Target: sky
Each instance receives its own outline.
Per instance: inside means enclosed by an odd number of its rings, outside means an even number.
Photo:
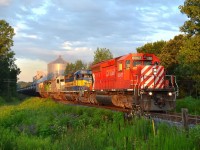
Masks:
[[[167,41],[171,39],[176,35],[180,34],[179,27],[183,25],[187,18],[184,14],[181,13],[178,7],[184,4],[184,0],[97,0],[16,0],[0,0],[0,18],[5,20],[15,29],[14,45],[11,49],[15,52],[16,63],[22,72],[18,77],[20,81],[32,81],[32,77],[36,74],[36,71],[41,70],[46,71],[48,63],[56,59],[60,55],[68,62],[74,62],[77,60],[81,60],[86,63],[92,62],[97,47],[102,48],[106,48],[110,50],[112,54],[116,57],[130,53],[135,53],[137,48],[149,42],[153,42],[161,40]]]

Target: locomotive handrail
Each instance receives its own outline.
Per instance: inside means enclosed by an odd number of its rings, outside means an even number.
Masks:
[[[165,75],[166,77],[170,77],[170,81],[173,86],[172,79],[173,76],[174,80],[173,78],[175,85],[175,90],[177,97],[179,93],[179,88],[177,83],[176,80],[176,76],[172,75]]]
[[[136,95],[135,90],[136,92],[136,87],[138,84],[139,80],[138,79],[138,75],[135,75],[132,74],[134,78],[134,75],[136,78],[136,84],[134,84],[134,95]],[[134,79],[133,82],[135,81]]]
[[[165,79],[164,79],[165,81],[166,77],[168,77],[173,88],[174,86],[176,94],[178,97],[178,92],[179,90],[178,85],[176,81],[176,76],[170,75],[165,75]],[[143,84],[143,87],[141,86],[142,82],[140,82],[138,86],[138,87],[142,87],[140,88],[138,88],[138,95],[140,95],[139,90],[141,90],[141,88],[144,89],[145,88]],[[151,76],[155,77],[154,75],[143,75],[142,78],[147,77],[153,77]],[[163,77],[155,76],[159,78],[161,78]],[[171,81],[174,80],[174,83]],[[174,79],[172,79],[173,76]],[[155,85],[155,82],[154,83]]]
[[[176,81],[176,76],[174,76],[175,78],[175,82],[177,89],[176,94],[178,97],[179,93],[179,89],[178,85]]]

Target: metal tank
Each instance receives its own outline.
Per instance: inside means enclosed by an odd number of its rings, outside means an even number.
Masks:
[[[50,79],[58,77],[59,75],[63,75],[65,70],[66,66],[68,63],[64,60],[63,59],[60,55],[57,59],[49,63],[47,67],[47,72],[48,70],[47,75],[47,79],[50,80]]]

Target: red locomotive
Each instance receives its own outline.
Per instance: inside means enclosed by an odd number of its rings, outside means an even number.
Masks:
[[[160,61],[154,54],[150,54],[138,53],[134,54],[130,53],[130,54],[119,57],[109,60],[101,62],[92,66],[93,81],[93,85],[92,89],[96,94],[96,100],[106,105],[109,101],[116,106],[128,108],[132,108],[136,106],[140,107],[146,111],[161,111],[170,110],[175,108],[175,103],[178,92],[178,87],[176,83],[175,77],[171,75],[166,75],[166,73],[163,66],[160,65]]]

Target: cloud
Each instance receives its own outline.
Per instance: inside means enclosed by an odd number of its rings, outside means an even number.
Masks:
[[[71,47],[72,45],[73,44],[68,41],[65,41],[61,46],[62,49],[71,50],[73,48]]]
[[[36,73],[38,71],[45,71],[46,73],[47,69],[47,63],[44,61],[38,59],[34,60],[25,58],[17,58],[16,63],[19,68],[20,68],[21,72],[19,76],[18,75],[19,81],[23,81],[22,80],[27,82],[31,82],[33,78],[33,77]]]
[[[9,5],[10,1],[11,0],[0,0],[0,7],[1,5],[4,6]]]
[[[184,4],[184,0],[167,0],[163,1],[159,0],[150,1],[146,0],[100,0],[102,1],[86,0],[77,1],[71,0],[61,0],[57,1],[47,0],[36,1],[32,0],[21,0],[5,1],[0,0],[0,10],[1,18],[9,22],[10,25],[14,27],[16,35],[14,37],[14,46],[11,48],[16,52],[16,57],[20,59],[25,58],[31,60],[40,60],[47,63],[55,59],[58,55],[62,55],[68,62],[73,62],[79,59],[89,62],[92,61],[94,53],[97,47],[110,49],[114,56],[120,56],[132,52],[136,52],[136,48],[143,45],[148,42],[152,42],[160,40],[169,40],[179,33],[179,27],[184,24],[184,21],[188,19],[181,13],[177,6]]]

